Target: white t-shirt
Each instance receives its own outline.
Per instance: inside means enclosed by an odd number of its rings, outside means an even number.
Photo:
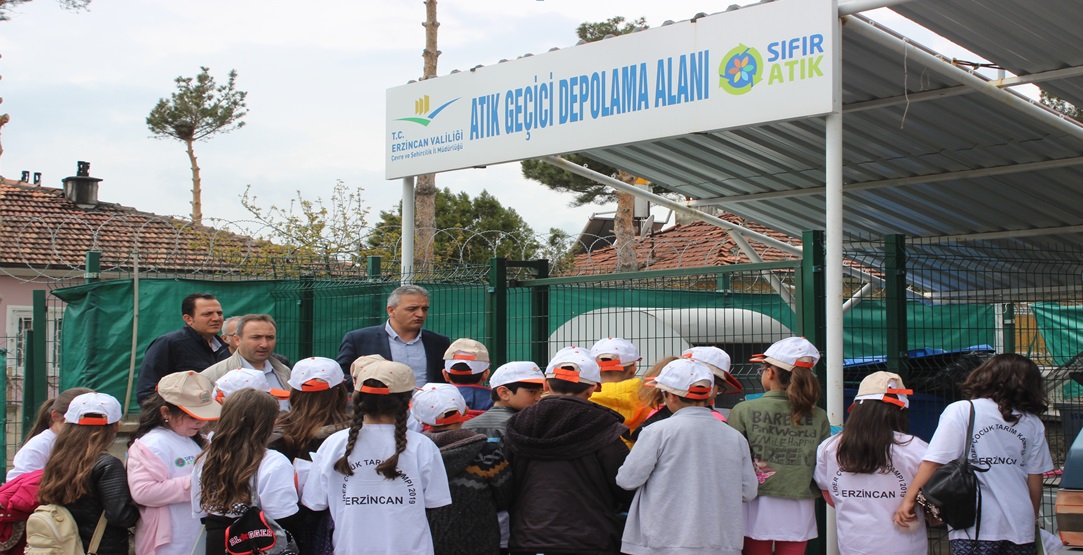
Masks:
[[[839,551],[843,555],[915,555],[927,553],[928,546],[922,512],[918,511],[918,520],[914,528],[906,529],[894,525],[893,517],[917,471],[927,447],[926,443],[919,438],[896,432],[895,437],[898,442],[909,442],[903,445],[896,444],[891,447],[892,468],[886,473],[853,473],[840,471],[837,456],[840,436],[836,435],[826,440],[818,447],[814,477],[819,487],[830,495],[836,509]]]
[[[191,475],[198,455],[202,450],[191,438],[182,436],[164,427],[156,427],[138,440],[155,454],[169,468],[170,478]],[[193,515],[191,501],[169,504],[169,509],[172,541],[157,551],[155,555],[189,555],[201,530],[201,523]]]
[[[28,440],[17,452],[13,460],[13,468],[6,474],[6,481],[10,482],[19,475],[43,469],[50,455],[57,437],[56,433],[49,428]]]
[[[989,467],[987,472],[977,472],[982,497],[980,541],[1010,541],[1017,544],[1034,542],[1035,516],[1027,484],[1028,475],[1044,473],[1053,469],[1042,420],[1032,414],[1023,414],[1015,425],[1004,421],[995,402],[991,399],[981,398],[972,401],[976,412],[971,458]],[[964,400],[948,405],[942,414],[923,460],[944,464],[962,455],[969,418],[969,403]],[[974,539],[975,528],[951,531],[948,539]]]
[[[425,509],[448,505],[452,502],[443,461],[438,448],[430,439],[419,433],[408,431],[406,449],[399,456],[397,467],[403,475],[390,481],[376,471],[376,466],[395,452],[394,424],[365,424],[360,431],[349,459],[354,475],[347,476],[337,472],[333,465],[345,452],[349,430],[339,431],[327,438],[318,451],[304,489],[303,504],[313,510],[322,510],[329,507],[336,526],[333,538],[335,553],[399,553],[432,554],[434,549]]]
[[[258,499],[258,505],[266,515],[275,520],[291,516],[298,511],[298,498],[294,480],[293,466],[287,457],[276,451],[267,450],[255,475],[249,482],[256,485],[256,495]],[[208,514],[200,506],[201,492],[201,476],[205,459],[199,459],[192,476],[192,512],[195,517],[202,518]]]
[[[756,540],[785,541],[798,542],[811,540],[817,537],[817,529],[814,499],[792,499],[760,495],[743,505],[745,524],[745,536]]]

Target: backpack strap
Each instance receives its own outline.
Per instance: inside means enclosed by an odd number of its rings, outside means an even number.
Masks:
[[[969,420],[964,453],[964,460],[968,461],[968,466],[974,467],[970,463],[971,451],[974,425],[976,417],[976,412],[972,400],[968,400],[970,409],[969,414]],[[978,541],[980,533],[982,498],[980,483],[977,483],[977,499],[975,525],[975,536],[974,541]]]
[[[95,529],[87,551],[87,555],[96,555],[106,527],[107,521],[103,510]]]

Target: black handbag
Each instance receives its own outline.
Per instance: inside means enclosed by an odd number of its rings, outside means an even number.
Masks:
[[[976,523],[975,540],[980,532],[981,504],[981,492],[976,472],[988,471],[988,467],[978,467],[970,458],[975,417],[975,411],[972,401],[968,401],[970,405],[970,421],[967,429],[965,447],[962,456],[941,466],[919,490],[917,501],[932,517],[942,521],[954,530],[968,528]]]

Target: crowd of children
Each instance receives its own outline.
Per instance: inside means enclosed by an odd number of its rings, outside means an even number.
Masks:
[[[272,389],[261,372],[243,368],[226,373],[214,383],[195,371],[166,375],[145,403],[124,463],[108,453],[122,414],[116,398],[82,389],[65,391],[41,409],[38,428],[17,455],[7,481],[37,487],[38,502],[61,504],[70,511],[85,547],[104,521],[98,553],[128,554],[128,528],[134,527],[136,553],[158,555],[223,554],[230,525],[252,505],[293,536],[300,553],[393,553],[490,554],[503,553],[800,555],[817,532],[814,503],[821,495],[836,508],[839,548],[843,555],[925,554],[924,518],[914,507],[918,489],[940,465],[961,455],[969,402],[950,404],[930,445],[907,433],[909,394],[899,375],[879,371],[863,379],[844,430],[832,437],[814,370],[821,355],[809,341],[797,337],[780,340],[755,357],[764,394],[739,402],[725,415],[714,408],[717,396],[742,393],[742,384],[732,376],[730,356],[718,347],[695,347],[657,362],[640,378],[640,350],[623,338],[602,338],[589,349],[571,346],[555,352],[544,369],[529,361],[512,361],[492,370],[486,346],[467,338],[455,340],[444,355],[444,383],[417,384],[412,367],[374,355],[358,357],[350,367],[353,390],[338,361],[316,357],[297,362],[289,378],[290,392]],[[952,553],[1033,553],[1034,530],[1020,524],[1035,515],[1041,473],[1052,469],[1039,414],[1046,409],[1036,365],[1022,356],[998,355],[972,373],[963,387],[976,410],[976,429],[1009,429],[1012,433],[989,432],[973,442],[978,460],[1006,460],[978,477],[989,491],[980,522],[981,538],[967,530],[951,531]],[[291,409],[279,412],[286,397]]]

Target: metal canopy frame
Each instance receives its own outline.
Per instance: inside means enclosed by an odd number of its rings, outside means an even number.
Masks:
[[[835,109],[829,116],[664,138],[590,150],[581,154],[693,199],[692,206],[722,205],[733,214],[796,237],[806,229],[826,229],[826,268],[843,268],[843,241],[897,233],[923,239],[922,249],[960,249],[995,257],[998,248],[1012,247],[1037,252],[1048,246],[1083,248],[1083,212],[1077,208],[1083,193],[1083,126],[1007,88],[1040,81],[1047,90],[1076,105],[1083,106],[1083,43],[1075,40],[1083,15],[1072,0],[1049,0],[1040,3],[999,0],[853,0],[837,6]],[[894,31],[856,13],[886,6],[1017,75],[1006,79],[988,79]],[[827,411],[832,424],[842,422],[842,279],[826,280]],[[404,179],[403,276],[412,269],[413,218],[406,218],[405,207],[412,204],[413,179]],[[919,285],[945,300],[960,293],[956,285],[978,283],[964,275],[956,280],[927,279]],[[735,239],[749,232],[724,223]],[[566,167],[563,160],[551,158],[549,162]],[[644,198],[643,190],[626,191]],[[1043,284],[1055,289],[1068,284]],[[965,268],[947,268],[965,274]]]

